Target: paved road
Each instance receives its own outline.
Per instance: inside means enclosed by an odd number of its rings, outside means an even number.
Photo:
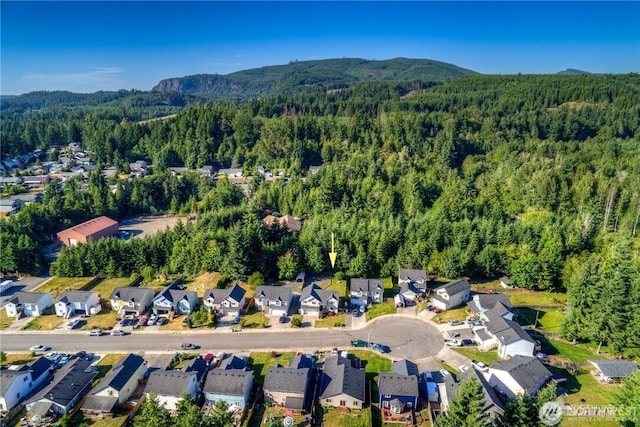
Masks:
[[[436,328],[420,320],[413,318],[393,316],[376,319],[365,328],[358,330],[336,329],[332,330],[318,329],[305,329],[285,331],[244,331],[239,333],[219,332],[196,332],[190,333],[180,332],[146,333],[137,331],[130,335],[121,337],[104,336],[100,337],[90,337],[83,332],[21,333],[4,334],[0,335],[0,347],[3,351],[14,352],[28,351],[29,347],[35,344],[45,344],[60,352],[69,352],[83,350],[94,352],[123,352],[144,351],[148,352],[179,351],[182,343],[189,342],[201,346],[201,351],[239,351],[295,350],[308,351],[337,347],[341,349],[349,348],[351,339],[364,339],[388,345],[393,351],[388,355],[395,359],[405,358],[416,360],[435,356],[443,347],[442,335]]]

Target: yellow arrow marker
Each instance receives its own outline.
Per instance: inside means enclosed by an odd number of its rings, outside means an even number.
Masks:
[[[331,233],[331,252],[329,253],[330,261],[332,266],[332,270],[335,266],[335,262],[337,257],[337,252],[335,252],[334,241],[334,233]]]

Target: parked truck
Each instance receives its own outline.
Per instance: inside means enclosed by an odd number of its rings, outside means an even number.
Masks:
[[[5,280],[0,283],[0,294],[3,294],[4,292],[12,287],[13,287],[14,283],[12,280]]]

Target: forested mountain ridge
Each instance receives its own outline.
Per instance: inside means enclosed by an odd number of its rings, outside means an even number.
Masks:
[[[313,86],[322,86],[330,88],[340,88],[357,82],[372,81],[407,81],[416,80],[439,81],[478,73],[451,64],[427,59],[416,59],[398,58],[377,61],[354,58],[345,58],[309,61],[297,61],[284,65],[275,65],[240,71],[224,75],[212,74],[202,74],[162,80],[151,90],[160,92],[173,91],[202,96],[211,99],[246,99],[298,92]]]
[[[319,272],[330,270],[331,233],[335,236],[337,274],[349,277],[396,276],[399,267],[419,268],[450,278],[465,276],[496,278],[505,273],[522,288],[567,291],[572,309],[563,332],[567,338],[605,343],[616,351],[640,349],[640,145],[640,75],[467,76],[443,82],[378,82],[354,84],[337,92],[314,87],[304,92],[242,102],[191,107],[166,120],[142,124],[89,113],[55,120],[25,116],[3,119],[2,146],[44,148],[55,143],[81,142],[100,165],[112,164],[125,173],[130,162],[144,157],[154,165],[154,175],[131,180],[109,181],[95,171],[85,183],[70,179],[62,190],[52,185],[46,188],[44,203],[27,205],[19,214],[2,223],[0,267],[3,271],[31,271],[44,267],[38,247],[64,227],[101,214],[122,218],[137,214],[170,212],[196,215],[196,221],[145,239],[104,239],[88,245],[63,250],[51,272],[63,276],[151,274],[162,272],[195,275],[203,271],[217,271],[231,279],[244,278],[256,271],[267,277],[290,277],[298,271]],[[254,179],[246,181],[247,194],[226,179],[210,180],[195,173],[176,177],[166,171],[167,166],[199,167],[206,165],[243,167]],[[302,217],[306,221],[300,233],[265,229],[259,220],[273,211]],[[265,181],[256,171],[257,165],[283,170],[288,179]],[[317,174],[307,174],[309,165],[322,165]]]

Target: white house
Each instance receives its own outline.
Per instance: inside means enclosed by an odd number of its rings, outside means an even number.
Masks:
[[[99,313],[101,309],[100,298],[98,292],[85,291],[79,290],[81,291],[66,291],[61,294],[55,305],[55,312],[57,316],[68,318],[79,314],[90,315],[94,315]]]
[[[266,312],[267,314],[280,316],[288,314],[292,299],[292,293],[291,288],[280,286],[261,285],[257,287],[254,296],[255,305],[256,309]]]
[[[351,295],[351,299],[358,299],[362,301],[366,304],[371,304],[380,303],[383,301],[384,293],[384,287],[381,279],[352,278],[350,283]]]
[[[53,298],[50,293],[32,292],[16,292],[5,304],[6,315],[13,318],[20,313],[25,316],[32,316],[36,317],[42,315],[45,310],[53,305]]]
[[[534,396],[552,377],[552,373],[535,357],[516,355],[507,360],[494,362],[484,374],[490,385],[506,396],[510,399],[515,397],[520,394],[528,393],[530,396]]]
[[[163,289],[152,301],[152,307],[154,314],[162,316],[168,316],[172,310],[177,314],[188,314],[195,310],[198,303],[197,292],[183,289],[175,284],[171,284]]]
[[[465,279],[458,280],[448,283],[439,287],[434,290],[435,293],[432,298],[432,305],[442,310],[446,310],[454,308],[469,301],[470,295],[470,283]]]
[[[225,401],[229,407],[244,409],[248,405],[253,385],[254,376],[253,371],[241,369],[212,369],[207,374],[204,390],[205,401],[209,404],[214,404],[220,401]]]
[[[303,288],[300,298],[300,314],[318,314],[322,313],[326,314],[330,312],[337,313],[339,306],[339,297],[337,292],[323,289],[315,284],[311,284]]]
[[[156,370],[151,373],[144,390],[144,394],[148,398],[150,393],[155,393],[161,406],[170,411],[175,411],[179,402],[181,401],[183,393],[187,393],[195,399],[197,398],[200,392],[197,376],[197,372],[193,371],[188,372],[169,370]]]
[[[203,297],[203,305],[208,308],[221,312],[223,314],[231,314],[238,315],[245,305],[245,290],[237,284],[234,284],[231,288],[225,289],[207,289]]]
[[[623,378],[634,374],[638,370],[638,366],[633,362],[625,360],[589,360],[589,362],[597,369],[591,372],[595,376],[599,377],[600,381],[604,383],[611,383],[620,382]]]
[[[500,317],[493,319],[485,324],[488,333],[494,338],[497,345],[497,350],[498,354],[501,358],[505,358],[517,355],[532,356],[535,350],[535,342],[519,324],[514,321]]]
[[[118,312],[119,315],[123,317],[128,315],[133,316],[138,316],[146,312],[150,306],[154,296],[153,290],[148,288],[131,287],[119,287],[114,289],[110,297],[111,306],[113,310]]]
[[[47,359],[42,357],[29,364],[21,366],[16,369],[0,369],[0,411],[9,411],[38,389],[51,375],[52,363]]]
[[[512,305],[508,295],[496,293],[492,293],[490,294],[477,294],[473,295],[472,300],[467,303],[467,305],[472,313],[477,316],[481,320],[487,322],[496,317],[502,317],[506,319],[513,320],[514,314],[512,311]]]

